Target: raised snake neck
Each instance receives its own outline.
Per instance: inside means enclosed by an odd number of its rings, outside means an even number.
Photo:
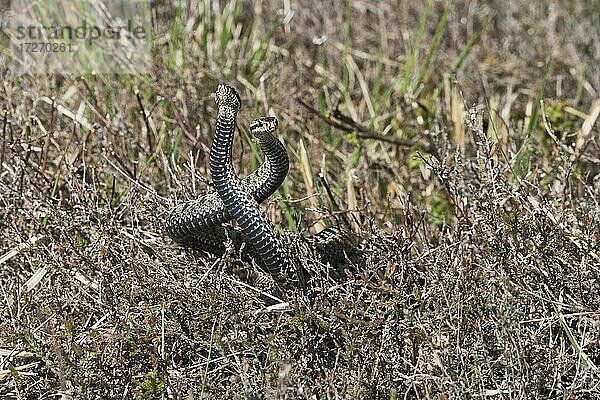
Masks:
[[[234,172],[232,162],[232,149],[236,117],[241,105],[240,97],[232,87],[220,84],[215,93],[215,99],[218,109],[215,133],[210,152],[209,164],[214,186],[228,213],[236,220],[246,239],[266,269],[271,273],[277,275],[284,269],[288,269],[292,264],[288,253],[282,243],[271,222],[260,208],[256,200],[245,190]]]
[[[224,206],[223,202],[215,190],[199,198],[185,202],[175,207],[170,214],[166,226],[166,232],[174,240],[181,243],[194,243],[196,247],[201,247],[205,250],[215,254],[222,254],[224,250],[225,232],[219,227],[222,223],[230,221],[232,217]],[[259,146],[265,155],[265,160],[258,169],[242,180],[241,186],[260,204],[276,191],[283,182],[289,170],[289,160],[288,155],[283,145],[273,134],[278,128],[278,120],[274,117],[260,117],[252,122],[249,127],[251,133],[258,141]]]
[[[220,84],[214,95],[218,110],[215,134],[210,152],[210,169],[216,191],[178,206],[172,212],[167,223],[167,233],[176,241],[219,255],[224,254],[226,241],[231,238],[238,249],[244,241],[248,244],[245,256],[249,255],[272,274],[276,275],[292,266],[292,257],[280,239],[271,222],[261,210],[258,204],[275,192],[284,180],[289,168],[289,160],[285,148],[272,134],[277,128],[277,120],[272,117],[263,117],[256,120],[250,125],[251,133],[257,138],[266,158],[258,170],[241,181],[234,172],[232,160],[232,149],[236,117],[241,105],[239,96],[233,87]],[[341,263],[349,256],[354,257],[357,253],[356,235],[352,232],[333,227],[303,239],[322,261],[337,264]],[[224,227],[221,224],[232,219],[236,220],[243,234],[236,230]]]

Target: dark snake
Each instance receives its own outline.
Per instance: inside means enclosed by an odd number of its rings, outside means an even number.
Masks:
[[[170,214],[166,226],[166,232],[173,240],[182,243],[205,241],[208,246],[205,250],[217,254],[223,253],[218,243],[214,243],[214,230],[222,224],[232,219],[217,192],[213,191],[196,199],[185,202],[175,207]],[[260,204],[277,190],[284,180],[289,170],[289,159],[283,144],[272,134],[278,129],[278,120],[274,117],[260,117],[252,122],[249,127],[250,132],[258,141],[259,146],[265,155],[265,160],[256,171],[243,179],[241,183],[244,189]]]
[[[283,269],[291,265],[288,254],[278,237],[271,222],[260,209],[258,203],[252,195],[245,191],[233,168],[232,161],[232,150],[236,116],[240,109],[241,103],[240,97],[232,87],[220,84],[215,93],[215,100],[218,110],[214,139],[210,151],[209,164],[214,186],[226,209],[232,218],[236,220],[246,239],[269,272],[276,275]]]
[[[232,160],[232,150],[236,118],[241,106],[240,97],[232,87],[220,84],[214,95],[218,110],[214,139],[211,147],[209,164],[215,191],[196,199],[181,204],[172,211],[167,223],[166,231],[175,241],[201,248],[215,254],[221,254],[225,251],[224,244],[229,237],[238,243],[244,242],[248,245],[249,251],[259,264],[273,275],[277,275],[283,270],[288,270],[293,263],[292,258],[275,229],[272,223],[260,209],[259,204],[275,192],[284,180],[289,168],[289,160],[284,145],[271,134],[277,129],[277,120],[272,117],[263,117],[256,120],[250,125],[250,131],[257,138],[266,158],[258,170],[241,181],[234,172]],[[353,246],[353,235],[333,227],[305,240],[325,261],[336,263],[343,259]],[[243,234],[239,236],[234,230],[224,228],[222,224],[232,219],[236,220]]]

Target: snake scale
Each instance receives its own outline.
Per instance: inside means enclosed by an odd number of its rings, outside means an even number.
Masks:
[[[224,250],[224,231],[219,229],[220,225],[232,219],[217,192],[213,191],[196,199],[185,202],[175,207],[171,213],[167,222],[166,229],[169,236],[177,242],[192,244],[199,248],[201,243],[205,244],[204,249],[215,254],[221,254]],[[289,159],[283,144],[272,135],[278,129],[278,120],[274,117],[260,117],[252,122],[249,127],[251,133],[258,141],[260,147],[266,157],[264,162],[255,172],[243,179],[242,186],[260,204],[274,193],[284,180],[289,170]]]
[[[218,112],[214,136],[210,151],[209,164],[215,190],[197,199],[180,204],[173,209],[167,222],[166,232],[175,241],[196,247],[218,255],[224,253],[227,239],[232,239],[238,246],[243,242],[248,246],[249,252],[261,266],[273,275],[277,275],[294,264],[292,256],[283,243],[272,223],[258,205],[276,191],[286,177],[289,167],[289,159],[283,144],[272,135],[279,125],[275,117],[261,117],[251,123],[250,132],[258,141],[261,149],[265,155],[265,161],[255,172],[242,180],[237,177],[233,168],[232,151],[236,117],[241,107],[240,97],[233,87],[220,84],[214,94],[214,98],[218,108]],[[343,259],[353,246],[353,235],[335,228],[326,230],[305,240],[314,251],[325,261],[336,263]],[[222,224],[232,219],[237,221],[241,232],[226,228]]]

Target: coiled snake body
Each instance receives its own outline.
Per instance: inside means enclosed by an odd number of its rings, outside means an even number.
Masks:
[[[238,223],[247,240],[266,268],[273,274],[278,274],[282,269],[291,265],[287,252],[275,233],[272,223],[261,211],[256,201],[242,186],[233,169],[232,162],[232,149],[235,126],[235,119],[241,105],[240,97],[234,89],[226,85],[219,85],[215,93],[215,99],[218,109],[215,133],[210,153],[210,160],[209,164],[214,186],[226,209],[229,213]]]
[[[236,117],[241,105],[240,97],[232,87],[220,84],[214,95],[218,110],[214,137],[210,152],[209,164],[215,191],[199,198],[182,204],[174,208],[168,220],[166,231],[174,240],[186,244],[193,244],[215,254],[223,254],[226,237],[245,241],[249,246],[249,250],[261,265],[271,273],[275,275],[293,265],[292,258],[267,216],[261,211],[259,204],[275,192],[284,180],[289,168],[289,160],[285,148],[272,134],[277,128],[277,120],[272,117],[263,117],[256,120],[250,125],[250,131],[259,140],[259,144],[266,157],[265,161],[256,172],[247,177],[242,181],[236,176],[232,161],[232,150]],[[337,260],[345,255],[340,249],[346,248],[352,241],[350,236],[334,230],[310,238],[307,242],[319,253],[328,255]],[[241,238],[233,231],[225,229],[221,224],[232,219],[236,220],[243,234]]]
[[[167,234],[177,242],[194,245],[215,254],[220,254],[224,253],[225,231],[220,225],[232,219],[217,191],[213,191],[199,198],[185,202],[175,207],[169,216],[166,227]],[[245,190],[260,204],[274,193],[284,180],[289,170],[289,159],[283,144],[272,134],[278,129],[278,120],[274,117],[261,117],[250,123],[250,132],[258,141],[261,149],[265,155],[265,160],[255,172],[243,179],[241,183]]]

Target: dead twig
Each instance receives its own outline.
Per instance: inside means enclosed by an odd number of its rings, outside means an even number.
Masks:
[[[349,117],[344,115],[338,109],[332,112],[324,113],[319,112],[318,110],[304,102],[302,99],[296,98],[296,101],[302,106],[312,113],[316,115],[328,124],[345,132],[354,133],[361,139],[370,139],[390,143],[404,147],[410,147],[414,146],[414,143],[379,134],[361,125]]]

